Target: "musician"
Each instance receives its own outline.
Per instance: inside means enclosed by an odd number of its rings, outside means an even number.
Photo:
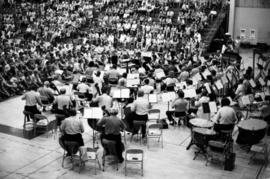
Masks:
[[[105,112],[112,107],[113,103],[113,100],[111,96],[109,96],[108,91],[108,89],[106,88],[102,88],[101,91],[102,91],[102,95],[97,97],[91,101],[96,102],[97,102],[99,107],[101,107]]]
[[[116,142],[116,149],[118,160],[121,164],[124,160],[122,154],[124,146],[121,140],[121,136],[120,131],[126,128],[126,126],[123,121],[119,118],[117,117],[118,111],[118,110],[114,108],[110,108],[112,109],[109,109],[110,116],[106,117],[104,117],[100,120],[98,121],[97,125],[100,126],[104,126],[105,130],[104,134],[101,135],[101,142],[103,138],[104,138],[108,140],[111,140]]]
[[[218,111],[216,117],[214,128],[214,130],[218,131],[223,130],[228,130],[228,128],[230,129],[237,120],[237,118],[235,110],[231,107],[229,106],[230,104],[230,100],[226,97],[221,100],[221,107]]]
[[[148,84],[150,83],[149,79],[145,79],[144,82],[145,84],[142,86],[141,86],[140,90],[144,92],[144,94],[149,94],[154,92],[154,87]]]
[[[90,101],[92,98],[92,94],[93,96],[92,92],[92,88],[87,85],[86,82],[86,78],[84,78],[80,81],[82,82],[78,84],[77,89],[82,95],[83,93],[83,96],[88,98]]]
[[[179,91],[178,94],[178,98],[173,102],[172,107],[176,109],[173,111],[167,111],[166,113],[167,117],[170,122],[171,125],[174,125],[175,123],[175,122],[172,117],[173,113],[174,114],[176,118],[177,117],[186,116],[188,109],[188,100],[187,102],[184,98],[184,93],[183,91]],[[178,121],[178,125],[181,125],[180,121]]]
[[[111,70],[108,71],[106,75],[108,76],[109,83],[113,84],[117,84],[118,83],[118,79],[119,79],[121,75],[120,74],[117,70],[117,66],[115,65],[113,65],[111,69]]]
[[[50,83],[47,81],[45,81],[44,84],[44,86],[39,88],[38,91],[40,94],[40,96],[44,97],[44,100],[46,100],[50,103],[52,103],[54,100],[54,96],[53,91],[50,87]]]
[[[69,111],[68,111],[72,105],[73,105],[71,96],[67,95],[66,94],[66,89],[62,88],[61,90],[60,88],[60,92],[59,96],[56,96],[54,102],[55,106],[56,104],[56,109],[55,109],[57,114],[63,114],[68,116],[69,115]]]
[[[197,117],[205,119],[208,119],[209,118],[207,113],[206,115],[203,111],[202,103],[203,105],[203,103],[207,103],[211,100],[210,99],[208,96],[206,89],[202,89],[201,96],[198,101],[195,102],[195,106],[198,107],[197,116]]]
[[[141,90],[139,90],[138,93],[138,98],[134,101],[133,105],[134,104],[130,110],[135,112],[135,116],[133,120],[140,121],[144,121],[145,123],[145,124],[141,126],[142,132],[142,137],[143,139],[146,135],[146,123],[148,119],[148,111],[151,107],[151,106],[148,100],[143,97],[144,96],[144,92]],[[136,130],[135,132],[137,132]]]
[[[60,128],[63,135],[60,138],[60,140],[63,144],[65,140],[66,141],[71,141],[78,142],[79,146],[84,146],[84,142],[82,136],[83,131],[84,133],[84,127],[82,122],[78,116],[75,115],[77,114],[75,110],[71,110],[70,113],[70,117],[69,117],[62,121]],[[70,152],[69,154],[68,152],[67,156],[71,156]],[[69,152],[71,151],[66,151]]]

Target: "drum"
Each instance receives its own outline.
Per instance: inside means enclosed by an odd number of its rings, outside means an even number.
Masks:
[[[194,144],[195,144],[199,147],[203,149],[207,146],[209,140],[213,140],[217,134],[214,130],[206,129],[208,128],[202,128],[196,127],[192,129],[191,141],[187,148],[187,150]]]
[[[190,123],[192,127],[206,128],[210,128],[214,126],[214,123],[213,122],[206,119],[198,118],[192,118],[194,119],[190,119],[189,122]]]
[[[193,134],[192,138],[193,138],[195,144],[199,147],[203,147],[208,145],[208,141],[211,140],[213,140],[215,136],[217,133],[213,130],[208,129],[204,128],[194,128],[193,130]]]
[[[240,121],[239,125],[238,123],[239,133],[236,142],[239,144],[245,144],[252,145],[260,142],[260,141],[265,135],[266,130],[265,129],[267,128],[267,124],[265,121],[256,119],[249,119],[251,120],[246,120]]]

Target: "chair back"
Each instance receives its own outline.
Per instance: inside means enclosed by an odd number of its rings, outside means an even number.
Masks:
[[[150,109],[148,112],[148,119],[151,120],[159,120],[160,118],[160,109]]]
[[[128,149],[126,152],[126,160],[129,161],[139,161],[137,162],[143,161],[143,150],[139,149]]]
[[[116,142],[111,140],[103,139],[102,138],[102,143],[105,151],[106,151],[105,155],[112,155],[117,156],[116,147]]]

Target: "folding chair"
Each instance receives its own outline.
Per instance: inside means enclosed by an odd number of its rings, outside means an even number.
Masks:
[[[64,149],[64,151],[62,159],[62,166],[64,169],[64,160],[68,157],[70,157],[72,164],[72,170],[74,166],[74,162],[73,158],[76,158],[76,154],[78,151],[79,147],[79,143],[74,141],[62,141],[59,137],[59,142],[60,146]],[[66,154],[71,154],[69,155]]]
[[[149,149],[149,139],[152,138],[157,138],[159,143],[159,141],[161,141],[161,145],[163,149],[163,136],[162,125],[160,124],[150,124],[148,127],[147,132],[147,136],[146,134],[147,140],[147,146]]]
[[[126,151],[125,158],[125,176],[127,176],[127,164],[135,164],[140,163],[141,165],[141,174],[143,177],[143,164],[144,154],[143,150],[139,149],[129,149]]]
[[[160,121],[160,110],[158,109],[152,109],[148,111],[148,124],[157,123],[161,122]]]
[[[105,168],[106,156],[114,156],[114,157],[116,160],[116,170],[118,170],[118,163],[119,163],[117,155],[116,146],[116,142],[111,140],[103,139],[102,140],[102,144],[104,148],[104,150],[102,158],[103,171],[105,171]]]
[[[268,148],[267,135],[268,127],[266,127],[265,131],[265,135],[263,139],[257,144],[252,145],[250,149],[250,151],[252,154],[250,158],[249,164],[251,163],[251,159],[252,160],[255,158],[256,154],[260,154],[264,155],[264,159],[265,165],[266,167],[268,163],[268,157],[269,153],[268,152]]]
[[[84,167],[86,162],[92,161],[93,163],[94,161],[95,169],[95,175],[96,173],[96,166],[97,162],[99,166],[99,168],[101,168],[100,165],[99,160],[98,162],[97,152],[98,149],[94,149],[89,147],[81,146],[79,149],[79,151],[80,155],[78,156],[73,157],[74,160],[78,160],[79,162],[79,174],[81,171],[82,167]]]

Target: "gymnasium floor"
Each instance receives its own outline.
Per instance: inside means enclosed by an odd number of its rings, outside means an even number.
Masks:
[[[145,144],[141,144],[137,141],[130,142],[130,136],[127,134],[127,140],[126,149],[135,148],[143,149],[145,154],[144,163],[144,177],[140,176],[139,166],[130,166],[127,177],[125,177],[124,170],[124,164],[121,164],[117,172],[113,165],[107,164],[105,171],[97,170],[97,175],[94,174],[94,166],[92,162],[87,163],[85,168],[79,173],[77,168],[70,170],[71,164],[66,159],[65,168],[61,168],[63,149],[61,149],[58,143],[58,134],[41,135],[30,140],[23,137],[21,130],[23,127],[23,112],[24,102],[19,97],[15,97],[0,104],[0,178],[10,179],[25,178],[30,178],[41,179],[46,178],[50,179],[57,178],[95,178],[99,179],[130,178],[140,178],[163,179],[168,178],[172,179],[181,178],[194,179],[198,178],[203,179],[222,179],[220,178],[243,179],[266,178],[270,177],[270,167],[265,168],[262,162],[255,161],[248,165],[250,154],[238,145],[234,143],[234,149],[236,153],[236,159],[235,168],[232,172],[223,170],[222,164],[218,162],[211,163],[206,166],[204,157],[200,156],[193,160],[194,152],[197,148],[193,145],[188,151],[186,148],[190,141],[190,132],[189,128],[183,126],[179,127],[175,127],[169,126],[169,129],[163,130],[164,134],[164,146],[162,149],[157,141],[151,140],[149,150]],[[82,119],[86,130],[83,136],[86,146],[92,146],[92,130],[88,125],[86,120]],[[245,52],[244,66],[250,65],[253,53]],[[163,110],[161,117],[164,117],[167,106],[164,102],[153,107]],[[101,146],[98,152],[100,157],[102,151]],[[53,115],[49,114],[49,118],[53,118]]]

